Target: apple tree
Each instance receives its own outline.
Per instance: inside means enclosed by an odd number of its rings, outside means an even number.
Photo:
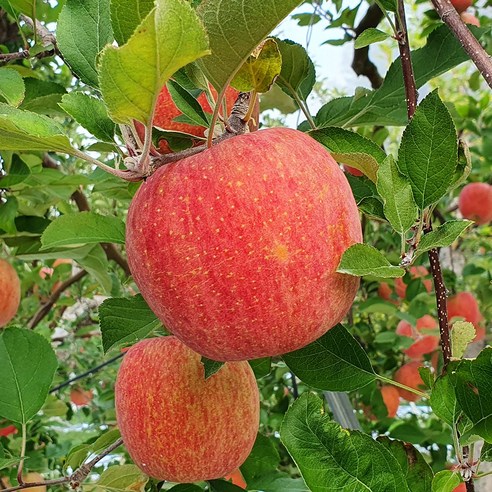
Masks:
[[[59,489],[235,492],[242,490],[273,492],[302,491],[444,492],[486,490],[492,455],[492,350],[488,345],[492,310],[492,130],[492,48],[490,2],[435,0],[404,4],[402,0],[351,1],[295,0],[0,0],[0,491]],[[352,69],[364,86],[344,94],[324,81],[311,57],[327,47],[353,53]],[[293,42],[287,33],[292,28],[325,32],[322,47]]]

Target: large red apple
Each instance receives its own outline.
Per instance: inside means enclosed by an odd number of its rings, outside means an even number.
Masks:
[[[437,334],[427,334],[424,332],[439,332],[439,326],[437,321],[431,315],[425,315],[418,319],[416,324],[416,328],[414,330],[411,324],[404,320],[401,320],[397,326],[396,333],[400,335],[412,338],[415,342],[404,351],[409,358],[414,359],[421,359],[424,354],[431,353],[438,348],[440,339]]]
[[[243,360],[286,353],[304,346],[318,338],[342,319],[352,304],[359,282],[358,277],[335,273],[342,254],[349,246],[362,240],[359,214],[350,188],[342,171],[326,150],[309,136],[296,130],[275,128],[231,138],[199,154],[161,168],[141,186],[131,204],[128,216],[126,242],[129,264],[135,280],[148,304],[169,330],[194,350],[214,360]]]
[[[259,394],[254,375],[247,361],[226,363],[217,373],[206,379],[200,355],[192,351],[173,336],[144,340],[135,345],[126,353],[117,377],[115,389],[115,401],[118,425],[125,445],[134,462],[147,474],[154,478],[176,482],[193,482],[223,477],[231,473],[241,465],[250,453],[257,434],[259,422]]]
[[[0,328],[9,323],[16,314],[19,307],[21,290],[19,278],[14,268],[6,260],[0,259]]]
[[[475,341],[483,339],[485,336],[485,329],[480,324],[483,319],[483,317],[480,311],[478,303],[473,294],[469,292],[460,292],[448,299],[448,321],[451,323],[457,320],[452,318],[460,318],[471,323],[475,326],[476,332]]]
[[[470,183],[463,188],[459,196],[458,206],[463,217],[474,221],[480,225],[486,224],[492,221],[492,186],[486,183]]]

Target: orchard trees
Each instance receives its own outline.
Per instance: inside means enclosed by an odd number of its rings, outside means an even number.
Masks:
[[[268,492],[346,490],[445,492],[459,486],[471,490],[487,480],[481,464],[491,460],[491,349],[484,344],[490,334],[492,250],[488,199],[492,113],[487,82],[492,78],[486,33],[472,25],[470,32],[447,2],[433,1],[438,13],[428,10],[410,39],[418,38],[419,50],[408,41],[406,16],[414,15],[404,3],[376,5],[318,2],[292,0],[104,1],[28,2],[0,2],[0,135],[0,236],[2,240],[0,293],[16,294],[0,326],[0,487],[12,491],[33,486],[74,489],[221,492],[242,489]],[[328,33],[342,25],[341,40],[326,39],[335,45],[355,43],[354,69],[371,82],[372,89],[353,88],[343,97],[331,97],[341,88],[323,86],[323,67],[310,59],[326,46],[308,50],[273,29],[290,16],[285,32],[296,23]],[[275,122],[275,112],[257,117],[261,98],[276,108],[296,108],[300,117],[297,129],[263,127]],[[384,78],[370,59],[380,41],[388,53],[400,50]],[[477,440],[486,441],[478,463]]]

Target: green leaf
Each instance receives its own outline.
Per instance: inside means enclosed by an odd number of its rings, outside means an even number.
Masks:
[[[8,196],[4,202],[0,202],[0,229],[4,231],[9,234],[15,234],[17,230],[15,223],[15,219],[17,215],[18,209],[18,202],[16,196]],[[0,188],[2,185],[2,180],[0,180]]]
[[[99,53],[107,44],[113,42],[113,36],[110,19],[109,2],[97,0],[67,0],[59,16],[57,27],[57,42],[64,59],[71,69],[83,82],[94,87],[98,87],[98,71],[97,66]]]
[[[35,0],[5,0],[2,5],[4,8],[11,7],[14,11],[18,12],[22,12],[32,17],[36,17],[32,14],[34,14]],[[9,12],[12,9],[8,8]]]
[[[112,466],[104,471],[95,485],[91,490],[94,492],[106,492],[110,491],[114,492],[126,490],[130,490],[134,492],[143,490],[149,479],[149,477],[143,474],[136,465],[127,464],[123,465]]]
[[[156,0],[111,0],[110,5],[110,11],[111,21],[115,39],[120,46],[126,43],[138,26],[150,12],[154,6]]]
[[[386,40],[392,36],[378,29],[374,28],[368,28],[361,33],[356,39],[354,44],[354,48],[359,49],[367,46],[371,44]]]
[[[251,452],[245,462],[241,465],[240,470],[247,484],[250,485],[250,482],[276,470],[280,461],[280,457],[276,446],[271,439],[262,434],[258,434]]]
[[[22,459],[18,458],[12,458],[8,459],[0,458],[0,470],[12,467],[12,466],[17,465],[20,461]]]
[[[244,92],[249,92],[253,90],[259,93],[266,93],[272,86],[280,73],[282,65],[282,58],[276,41],[272,38],[268,38],[256,48],[239,69],[230,84],[238,90]]]
[[[295,99],[298,97],[305,101],[313,89],[316,78],[315,67],[304,47],[290,40],[277,40],[278,47],[280,51],[282,59],[281,71],[276,83],[286,94]]]
[[[380,443],[396,458],[405,476],[406,481],[411,492],[430,492],[433,478],[433,472],[429,465],[419,451],[411,444],[396,440],[392,440],[386,436],[379,436],[376,440]]]
[[[93,454],[98,454],[104,450],[109,446],[117,441],[121,436],[119,429],[115,428],[107,431],[100,435],[91,445],[91,450]]]
[[[225,362],[211,360],[203,356],[201,358],[201,363],[203,364],[205,371],[205,379],[207,379],[219,371],[222,366],[223,366]]]
[[[481,451],[480,459],[483,461],[492,462],[492,444],[486,443],[484,443],[484,444]]]
[[[366,490],[376,492],[398,492],[409,490],[404,475],[397,461],[385,447],[362,432],[343,429],[324,414],[322,399],[311,393],[304,393],[293,404],[286,414],[280,430],[281,439],[297,465],[307,485],[312,492],[338,492],[342,490]]]
[[[383,162],[386,157],[385,153],[377,144],[357,133],[337,127],[330,127],[308,132],[312,137],[326,147],[338,162],[349,165],[363,172],[371,181],[376,182],[376,176],[379,164]]]
[[[353,127],[378,125],[387,126],[406,125],[408,121],[402,72],[402,65],[399,57],[391,65],[380,88],[375,91],[370,91],[362,97],[344,97],[335,99],[322,106],[315,118],[318,127],[333,126],[349,126]],[[459,42],[446,26],[441,26],[430,33],[425,47],[412,51],[411,55],[416,80],[417,88],[422,87],[427,81],[444,73],[459,64],[469,59]]]
[[[457,139],[456,130],[452,119],[446,107],[441,101],[436,90],[427,96],[418,107],[413,118],[403,133],[398,156],[398,168],[410,181],[417,206],[422,210],[437,201],[446,194],[457,165]]]
[[[57,366],[57,361],[53,350],[45,338],[38,334],[26,329],[16,328],[6,328],[0,335],[0,415],[6,419],[21,423],[26,423],[41,409],[47,397]]]
[[[24,181],[28,178],[31,173],[29,166],[21,159],[19,155],[15,154],[12,157],[12,162],[7,175],[0,178],[0,188],[8,188]]]
[[[244,489],[230,482],[223,480],[209,480],[208,483],[210,492],[243,492]]]
[[[478,435],[488,442],[492,442],[492,395],[490,389],[490,384],[492,380],[492,347],[487,347],[473,360],[462,360],[455,371],[451,375],[456,394],[457,399],[463,411],[472,422],[474,424],[473,433]]]
[[[104,216],[91,212],[81,212],[72,214],[64,215],[51,222],[44,232],[41,238],[43,249],[64,246],[106,242],[111,243],[124,244],[125,240],[125,226],[121,219],[113,216]]]
[[[473,221],[465,220],[453,220],[444,223],[432,231],[424,235],[421,239],[419,243],[415,254],[416,256],[435,248],[440,248],[449,246],[469,227],[473,224]]]
[[[102,101],[81,92],[72,92],[62,97],[62,102],[58,105],[83,127],[98,139],[107,142],[113,142],[115,127],[114,123],[109,118],[106,109]]]
[[[25,94],[25,85],[22,76],[17,71],[7,68],[2,67],[0,70],[0,97],[4,98],[8,104],[17,107],[20,105],[24,98]]]
[[[61,101],[62,96],[67,93],[65,87],[55,82],[40,80],[31,77],[24,80],[25,88],[25,97],[20,107],[20,109],[50,116],[64,116],[64,114],[61,110],[58,105]]]
[[[351,173],[346,173],[346,177],[351,187],[353,195],[360,210],[370,216],[379,218],[385,220],[383,208],[383,204],[376,189],[376,185],[366,177],[364,176],[357,177],[350,174]]]
[[[100,82],[101,90],[111,118],[118,123],[128,123],[135,119],[146,124],[152,119],[155,104],[160,91],[163,86],[177,70],[189,63],[209,53],[206,33],[193,9],[186,0],[160,0],[157,5],[146,17],[125,45],[121,47],[107,46],[103,51],[100,58]]]
[[[64,462],[63,467],[64,472],[69,468],[75,470],[84,463],[91,449],[90,445],[86,444],[82,444],[72,448],[68,453]]]
[[[225,2],[221,0],[204,0],[196,10],[202,20],[210,39],[211,55],[199,61],[200,66],[209,80],[219,93],[226,87],[235,74],[262,40],[302,1],[298,0],[229,0]]]
[[[248,489],[266,492],[309,492],[309,490],[302,478],[292,478],[289,474],[284,472],[274,471],[260,476],[248,482]]]
[[[203,489],[197,485],[193,484],[189,483],[191,484],[180,484],[176,485],[169,489],[169,492],[203,492]]]
[[[0,103],[0,149],[17,151],[21,150],[32,151],[52,151],[73,154],[74,150],[71,146],[69,139],[58,124],[48,117],[27,111],[20,110],[12,107],[6,104]]]
[[[374,381],[376,377],[368,357],[360,345],[347,331],[342,325],[338,324],[316,341],[298,350],[283,355],[282,357],[290,369],[306,384],[318,389],[333,391],[352,391],[362,387]]]
[[[203,109],[194,96],[186,89],[173,80],[169,80],[167,86],[170,94],[176,106],[184,116],[186,116],[188,121],[192,124],[204,127],[208,127],[210,122]]]
[[[131,298],[111,298],[104,301],[99,308],[99,319],[102,336],[102,342],[105,354],[112,349],[118,348],[132,344],[146,337],[161,325],[161,323],[150,309],[142,296],[139,294]]]
[[[268,375],[271,371],[271,357],[267,357],[263,358],[255,359],[248,361],[250,365],[253,370],[256,379],[260,379]]]
[[[465,351],[468,346],[474,339],[476,335],[476,331],[474,326],[472,323],[464,321],[458,321],[453,323],[451,331],[451,337],[452,357],[456,358],[460,358],[464,356]]]
[[[411,184],[405,177],[400,174],[393,157],[390,155],[380,165],[377,176],[377,189],[379,194],[383,199],[385,215],[395,231],[401,234],[405,233],[411,228],[418,218],[418,210],[413,197]]]
[[[460,475],[458,473],[446,470],[436,473],[432,482],[432,492],[453,492],[456,487],[462,482]]]
[[[379,278],[393,278],[402,277],[406,272],[399,267],[391,265],[384,255],[380,251],[373,247],[366,244],[354,244],[344,252],[337,270],[338,272],[356,276],[361,276],[370,275]]]

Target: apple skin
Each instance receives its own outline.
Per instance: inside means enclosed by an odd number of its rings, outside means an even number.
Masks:
[[[452,5],[454,6],[458,13],[460,13],[464,11],[472,5],[473,1],[474,0],[451,0]]]
[[[25,483],[33,483],[42,482],[44,481],[44,477],[39,473],[35,472],[29,472],[23,476],[23,479]],[[27,490],[31,492],[46,492],[47,488],[45,485],[41,485],[43,486],[39,486],[29,487],[22,490]]]
[[[454,490],[453,488],[453,492],[466,492],[466,484],[463,482],[462,481]]]
[[[399,407],[399,403],[400,397],[398,389],[396,387],[389,385],[384,385],[381,389],[382,398],[385,405],[387,409],[388,418],[395,418],[396,414]]]
[[[416,389],[422,389],[419,387],[424,385],[423,381],[418,370],[422,365],[420,361],[412,361],[400,367],[394,374],[394,380],[409,387]],[[399,388],[397,388],[401,398],[405,399],[405,400],[414,402],[420,399],[418,395],[406,390]]]
[[[10,435],[15,434],[18,432],[17,428],[13,425],[9,425],[0,429],[0,437],[6,437]]]
[[[115,388],[115,403],[118,425],[125,445],[134,462],[145,473],[157,479],[175,482],[193,482],[223,477],[231,473],[243,463],[249,454],[255,441],[259,424],[259,394],[253,371],[247,362],[233,362],[224,364],[219,371],[206,380],[200,355],[190,349],[173,336],[144,340],[131,347],[125,356],[118,373]]]
[[[416,325],[416,330],[413,330],[412,326],[406,320],[401,320],[398,325],[396,331],[397,334],[413,338],[416,341],[404,351],[407,356],[412,359],[421,360],[423,355],[434,352],[438,348],[440,339],[438,335],[426,335],[422,333],[425,330],[438,331],[439,327],[438,323],[431,315],[425,315],[418,319]]]
[[[409,270],[412,279],[415,279],[428,276],[429,273],[426,267],[422,266],[412,266]],[[398,296],[403,300],[406,296],[407,285],[404,282],[402,278],[395,278],[395,291]],[[423,282],[425,289],[430,293],[432,289],[432,279],[424,279]]]
[[[480,27],[480,22],[478,18],[473,14],[469,12],[461,12],[460,16],[462,20],[465,24],[475,25],[476,27]]]
[[[71,402],[77,406],[85,406],[89,404],[93,398],[93,390],[84,390],[81,388],[72,388],[70,392],[70,398]]]
[[[459,197],[458,206],[462,216],[466,219],[474,220],[479,225],[483,225],[492,221],[492,185],[485,183],[470,183],[461,190]]]
[[[239,469],[237,469],[225,477],[224,478],[225,480],[230,481],[235,485],[241,488],[246,489],[247,485]]]
[[[453,318],[461,318],[475,325],[476,333],[475,341],[482,340],[485,336],[485,332],[484,328],[480,326],[480,322],[484,319],[480,311],[478,303],[473,294],[469,292],[460,292],[448,299],[447,308],[448,306],[448,320],[450,324],[453,322]]]
[[[344,165],[344,170],[350,174],[358,177],[363,176],[364,174],[363,172],[353,167],[346,165]]]
[[[5,326],[13,319],[17,312],[19,307],[21,291],[20,280],[15,269],[6,260],[0,259],[0,328]]]
[[[161,168],[142,185],[133,199],[128,213],[126,243],[129,264],[135,281],[149,306],[171,332],[194,350],[213,360],[243,360],[282,354],[298,349],[317,339],[342,319],[350,308],[359,284],[359,278],[335,272],[342,254],[350,245],[363,241],[359,214],[349,185],[341,169],[322,146],[304,133],[292,129],[274,128],[231,138],[199,154]]]

